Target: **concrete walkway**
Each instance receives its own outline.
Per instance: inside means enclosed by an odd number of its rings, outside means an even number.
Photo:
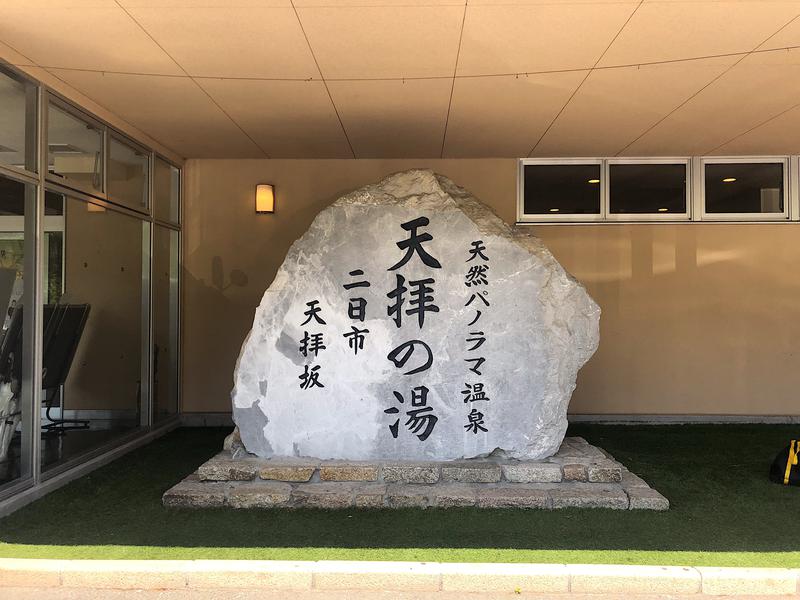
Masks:
[[[798,590],[799,569],[770,569],[589,565],[464,563],[366,562],[321,561],[317,562],[263,561],[137,561],[0,559],[0,588],[32,588],[49,590],[51,597],[71,598],[71,590],[119,590],[151,590],[156,597],[177,598],[190,591],[207,591],[209,598],[216,597],[214,589],[229,598],[236,589],[245,599],[253,591],[262,598],[273,592],[279,597],[332,597],[360,592],[372,593],[353,597],[380,597],[377,592],[392,592],[391,597],[428,598],[464,597],[468,593],[482,597],[498,597],[505,595],[543,594],[561,598],[584,594],[633,596],[650,595],[675,597],[722,596],[756,597],[778,595],[800,597]],[[157,596],[168,592],[176,595]]]

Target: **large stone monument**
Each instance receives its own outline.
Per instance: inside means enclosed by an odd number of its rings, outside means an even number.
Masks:
[[[507,227],[491,210],[446,178],[417,170],[397,174],[343,197],[319,215],[302,238],[295,242],[258,308],[236,368],[233,401],[237,430],[227,438],[224,449],[162,495],[164,506],[175,508],[289,509],[436,508],[462,507],[532,509],[590,508],[667,510],[669,501],[604,451],[577,437],[565,438],[567,408],[578,371],[598,345],[599,309],[583,289],[528,230]]]
[[[541,459],[557,453],[567,427],[567,409],[579,369],[592,355],[598,345],[600,312],[581,284],[567,274],[541,242],[526,229],[509,227],[486,206],[448,179],[425,170],[413,170],[394,175],[342,197],[318,215],[307,232],[295,242],[259,306],[236,368],[232,410],[245,450],[260,457],[308,457],[353,460],[412,459],[445,460],[490,456],[518,459]]]

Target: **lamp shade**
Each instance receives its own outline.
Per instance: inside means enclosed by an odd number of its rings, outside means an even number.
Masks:
[[[274,191],[274,186],[270,184],[258,184],[256,187],[256,213],[273,213],[274,211],[275,198]]]

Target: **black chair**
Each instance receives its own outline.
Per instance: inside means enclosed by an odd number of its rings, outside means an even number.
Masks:
[[[45,305],[46,312],[52,313],[44,318],[43,347],[43,363],[42,386],[45,392],[44,403],[46,407],[46,417],[50,423],[42,426],[43,430],[62,433],[70,429],[89,429],[89,420],[52,418],[50,414],[55,405],[55,401],[65,383],[84,330],[90,311],[90,304]]]
[[[46,418],[50,422],[42,426],[42,430],[61,434],[71,429],[88,429],[90,420],[53,418],[50,413],[56,406],[56,400],[66,380],[85,327],[90,310],[90,304],[60,304],[58,305],[44,305],[43,310],[43,327],[42,386],[44,393],[43,403],[46,408]],[[18,395],[21,381],[23,311],[21,306],[14,310],[7,332],[0,344],[0,381],[11,382],[14,393]]]

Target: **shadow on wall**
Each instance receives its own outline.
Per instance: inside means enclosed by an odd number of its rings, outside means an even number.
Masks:
[[[212,274],[212,285],[222,293],[231,286],[243,287],[247,285],[249,280],[247,274],[238,269],[232,270],[229,275],[227,285],[225,282],[226,278],[222,259],[219,255],[212,258],[211,272]]]
[[[191,364],[187,366],[190,372],[222,373],[223,375],[214,377],[214,381],[223,381],[229,384],[227,392],[210,391],[214,395],[229,392],[232,386],[235,363],[238,358],[240,346],[252,324],[252,311],[241,311],[241,302],[225,294],[232,288],[245,288],[250,280],[244,271],[237,269],[226,272],[222,256],[213,256],[211,263],[211,282],[196,278],[188,270],[184,270],[183,284],[186,298],[191,298],[191,302],[186,302],[184,319],[191,327],[191,343],[200,344],[209,349],[204,352],[185,353],[185,357],[193,359]],[[192,401],[192,404],[219,405],[229,406],[227,395],[221,400],[217,398],[205,398]]]

